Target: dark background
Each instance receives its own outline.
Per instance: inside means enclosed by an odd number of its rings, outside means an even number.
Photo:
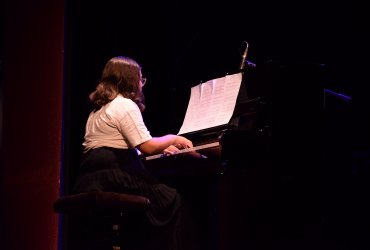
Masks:
[[[244,243],[247,238],[270,249],[277,249],[279,244],[284,249],[369,249],[368,237],[370,224],[368,199],[369,187],[369,102],[368,93],[369,41],[368,12],[364,4],[344,1],[225,1],[220,3],[211,1],[89,1],[5,0],[0,3],[0,51],[1,152],[0,175],[1,181],[0,249],[58,249],[64,239],[63,223],[52,208],[54,201],[61,195],[68,193],[81,153],[85,122],[88,114],[87,96],[94,88],[105,62],[113,56],[126,55],[133,57],[143,65],[143,73],[149,80],[144,89],[147,100],[147,108],[143,115],[152,134],[177,133],[183,119],[191,87],[199,83],[235,71],[239,66],[243,40],[250,43],[248,59],[257,64],[258,81],[254,81],[251,70],[247,70],[245,85],[270,93],[273,98],[268,103],[272,111],[273,153],[264,159],[272,170],[272,176],[262,175],[264,182],[247,174],[237,176],[235,183],[237,187],[233,201],[238,206],[232,212],[233,219],[230,223],[238,222],[242,229],[236,227],[230,233],[234,238],[233,245],[245,247],[237,239]],[[328,95],[325,107],[314,93],[317,86],[352,96],[349,103]],[[261,202],[256,186],[269,191],[270,198]],[[264,71],[270,65],[276,65],[276,71]],[[264,173],[263,165],[258,165],[257,172]],[[239,143],[238,151],[244,156],[244,150]],[[245,234],[248,224],[251,234]],[[249,203],[254,196],[256,203]],[[269,86],[266,79],[273,80]]]
[[[278,179],[275,183],[283,195],[276,193],[275,202],[287,202],[278,208],[294,215],[286,221],[272,220],[278,225],[293,223],[298,213],[293,210],[291,200],[298,194],[302,206],[310,205],[301,213],[311,213],[310,209],[319,209],[318,223],[322,225],[309,235],[320,235],[336,242],[332,247],[339,246],[355,249],[364,247],[369,220],[367,201],[369,157],[369,99],[367,95],[369,56],[365,7],[352,2],[326,1],[192,1],[180,1],[128,2],[107,0],[88,4],[74,1],[66,1],[65,50],[64,141],[64,189],[68,193],[81,153],[85,121],[89,113],[87,97],[94,87],[107,60],[118,55],[125,55],[136,59],[143,67],[143,75],[149,79],[144,89],[147,107],[143,115],[146,123],[153,136],[178,132],[182,122],[190,95],[190,88],[201,82],[236,71],[240,63],[244,40],[249,42],[248,60],[254,62],[259,70],[272,63],[278,65],[304,65],[291,78],[288,73],[287,83],[283,77],[269,85],[274,101],[270,105],[284,108],[273,110],[272,119],[280,122],[275,147],[273,167],[279,168],[277,175],[283,179],[291,174],[297,178],[292,185]],[[326,106],[318,111],[317,106],[323,103],[315,96],[310,96],[313,87],[310,83],[319,84],[321,89],[326,88],[352,98],[349,103],[328,95]],[[305,65],[320,65],[320,78],[314,80],[310,70],[305,69]],[[267,78],[270,71],[261,70],[260,77]],[[248,79],[248,73],[244,84],[256,84]],[[286,148],[279,147],[286,142],[292,144]],[[286,100],[277,104],[276,100]],[[313,113],[311,107],[319,113]],[[265,84],[264,80],[256,83]]]
[[[243,48],[243,41],[249,41],[248,60],[262,66],[270,61],[317,63],[325,65],[325,87],[349,95],[363,95],[363,89],[366,80],[367,50],[365,34],[365,17],[363,8],[352,3],[328,1],[306,1],[302,2],[284,1],[227,1],[219,3],[208,1],[158,1],[154,3],[109,1],[85,4],[66,1],[66,51],[66,115],[69,120],[66,124],[71,126],[71,145],[75,145],[82,141],[82,129],[86,115],[87,96],[94,88],[106,61],[116,55],[126,55],[132,57],[143,65],[143,73],[148,79],[148,84],[144,89],[147,105],[144,115],[147,125],[153,135],[178,132],[182,122],[189,96],[190,87],[213,78],[223,76],[238,69]],[[297,89],[304,90],[306,86],[300,86],[297,78]]]

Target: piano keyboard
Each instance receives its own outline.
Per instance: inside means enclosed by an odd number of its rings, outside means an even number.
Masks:
[[[215,147],[219,147],[220,144],[218,140],[217,142],[214,142],[202,145],[197,146],[190,148],[183,149],[178,151],[175,155],[181,154],[184,153],[194,151],[211,148]],[[170,156],[172,155],[162,154],[155,154],[157,155],[153,155],[145,157],[145,159],[146,161],[160,158]]]

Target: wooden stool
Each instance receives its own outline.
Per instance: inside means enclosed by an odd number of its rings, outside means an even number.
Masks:
[[[64,237],[64,242],[68,245],[66,249],[70,250],[74,249],[99,250],[121,250],[124,235],[123,232],[125,226],[130,227],[128,224],[135,223],[134,219],[136,214],[144,218],[144,210],[149,206],[150,202],[148,198],[138,195],[126,194],[111,192],[94,191],[83,193],[63,196],[54,202],[54,211],[60,214],[64,214],[68,216],[67,223],[72,232],[68,232],[68,237]]]

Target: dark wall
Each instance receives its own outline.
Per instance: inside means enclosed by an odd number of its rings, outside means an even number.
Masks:
[[[249,1],[230,1],[218,3],[211,1],[202,2],[194,1],[158,1],[154,3],[109,1],[89,3],[88,7],[83,3],[67,0],[66,37],[66,47],[68,66],[67,78],[69,89],[67,98],[69,106],[70,145],[75,150],[82,143],[84,121],[88,112],[86,103],[88,93],[92,91],[106,61],[111,57],[118,55],[132,56],[143,65],[143,73],[149,79],[145,91],[147,106],[144,116],[147,124],[153,135],[159,135],[163,133],[177,133],[185,113],[191,87],[201,82],[235,71],[239,66],[241,58],[242,42],[249,41],[248,59],[260,65],[270,61],[307,62],[329,65],[331,70],[329,84],[339,90],[348,93],[353,85],[353,78],[349,63],[358,58],[352,48],[357,46],[358,31],[354,29],[358,22],[357,7],[338,2],[306,1],[302,2],[286,1],[267,1],[263,2]]]

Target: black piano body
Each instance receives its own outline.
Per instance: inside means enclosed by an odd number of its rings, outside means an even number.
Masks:
[[[181,174],[188,175],[200,175],[204,170],[207,174],[207,166],[211,165],[215,162],[224,164],[249,161],[261,157],[261,153],[266,152],[269,146],[270,132],[270,128],[267,119],[267,114],[266,103],[259,97],[254,99],[241,102],[237,104],[231,119],[228,124],[188,133],[181,135],[192,141],[194,145],[194,149],[183,149],[175,155],[166,156],[161,154],[142,157],[146,166],[157,175],[177,175]],[[195,157],[191,155],[192,150],[200,153],[199,157]],[[204,165],[204,167],[194,168],[194,164]],[[223,172],[219,169],[214,172]]]
[[[197,151],[206,157],[192,158],[187,152],[169,157],[159,157],[154,160],[143,161],[147,168],[172,185],[181,187],[178,189],[203,206],[202,215],[206,219],[204,228],[208,230],[204,249],[234,250],[245,249],[276,249],[272,244],[279,242],[281,248],[294,249],[301,249],[305,243],[298,239],[304,238],[306,224],[316,226],[320,224],[320,172],[324,166],[322,157],[323,153],[322,142],[323,134],[326,130],[325,125],[324,95],[325,65],[306,63],[270,63],[252,72],[245,72],[248,77],[243,77],[243,83],[236,107],[230,123],[224,126],[213,128],[184,135],[193,141],[195,146],[212,145]]]
[[[256,174],[266,177],[265,168],[256,165],[262,165],[257,161],[264,161],[269,158],[265,156],[269,150],[269,143],[270,133],[268,124],[266,123],[265,104],[260,97],[237,104],[230,123],[225,125],[185,134],[182,135],[193,141],[195,151],[199,153],[196,157],[191,153],[193,149],[181,150],[178,154],[169,156],[158,155],[143,157],[144,166],[163,182],[178,189],[196,211],[192,214],[197,218],[203,241],[203,249],[218,249],[222,250],[233,249],[239,244],[235,237],[244,237],[244,233],[250,229],[240,229],[240,220],[245,221],[240,215],[244,216],[246,211],[236,211],[245,209],[239,204],[245,200],[239,182],[247,183],[251,186],[257,183]],[[265,181],[258,180],[259,189],[266,187]],[[253,187],[253,197],[260,197]],[[248,200],[248,206],[253,206],[254,201]]]

